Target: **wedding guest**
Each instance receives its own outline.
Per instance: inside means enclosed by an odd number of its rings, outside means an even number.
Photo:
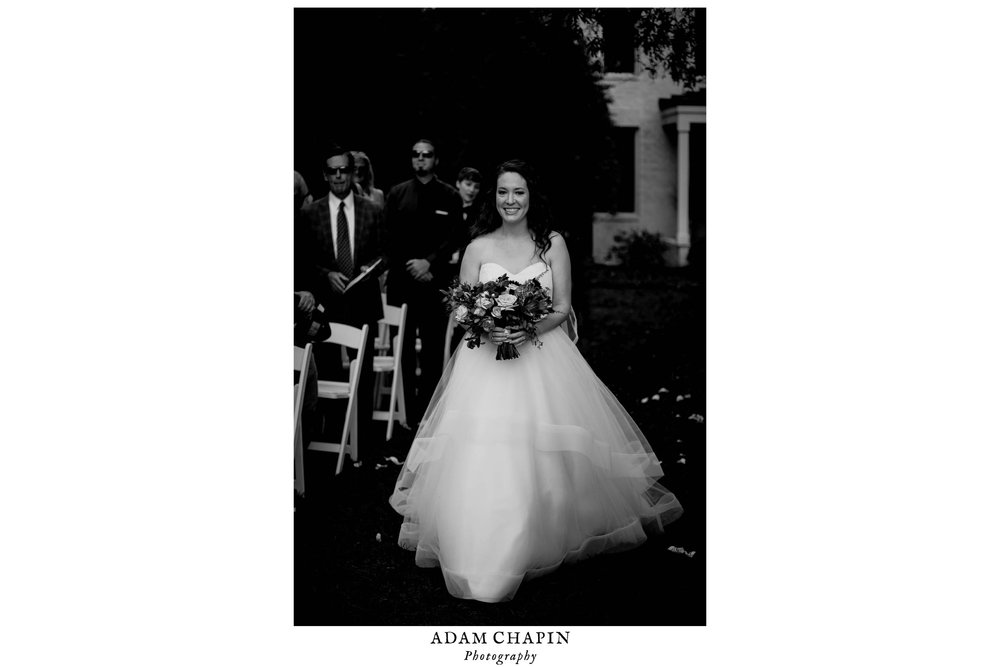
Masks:
[[[385,196],[382,190],[374,186],[375,182],[373,168],[369,157],[362,151],[352,151],[355,163],[355,192],[361,196],[371,200],[381,208],[385,208]]]
[[[481,172],[472,167],[464,167],[457,173],[456,186],[462,200],[463,232],[458,250],[452,256],[451,264],[455,265],[452,277],[457,276],[460,263],[466,247],[471,238],[471,229],[478,217],[480,204],[478,196],[480,191],[482,180]]]
[[[309,191],[308,185],[299,172],[294,171],[294,185],[295,209],[298,210],[313,202],[313,198]]]
[[[482,178],[481,173],[473,167],[464,167],[457,173],[456,186],[462,200],[462,212],[463,222],[467,228],[474,224],[478,216],[478,196],[481,188]]]
[[[411,155],[413,178],[393,186],[386,197],[386,221],[390,242],[390,268],[386,286],[388,303],[395,305],[408,303],[408,314],[402,363],[405,398],[410,424],[418,423],[441,373],[447,311],[443,307],[440,290],[448,286],[448,264],[461,236],[461,199],[456,189],[436,177],[435,172],[438,162],[434,144],[431,140],[421,139],[412,144]],[[420,334],[419,378],[416,373],[418,361],[415,344],[417,328]]]
[[[377,334],[378,320],[383,316],[382,301],[377,278],[387,265],[385,224],[382,210],[369,200],[355,195],[353,190],[355,165],[352,153],[337,146],[330,148],[323,169],[330,193],[303,209],[302,225],[311,245],[310,249],[312,282],[318,290],[316,297],[323,306],[329,320],[359,327],[367,323],[369,331],[358,393],[359,438],[363,447],[377,444],[372,416],[374,384],[374,340]],[[320,377],[328,379],[339,365],[340,354],[332,355],[326,349],[334,346],[319,345],[317,353]],[[347,290],[349,282],[377,262],[381,262],[365,278]]]

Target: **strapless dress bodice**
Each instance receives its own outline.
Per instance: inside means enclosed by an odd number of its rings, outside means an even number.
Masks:
[[[479,278],[481,282],[495,280],[506,273],[511,280],[522,283],[534,278],[538,278],[542,286],[551,291],[553,286],[551,272],[547,264],[542,261],[537,261],[518,272],[513,273],[501,265],[493,262],[486,262],[481,265]]]

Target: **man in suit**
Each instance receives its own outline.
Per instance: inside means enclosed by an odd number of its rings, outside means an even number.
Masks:
[[[414,177],[391,188],[386,198],[385,214],[390,241],[390,269],[387,281],[387,301],[394,305],[408,303],[407,329],[402,362],[405,397],[410,424],[415,425],[422,417],[441,374],[447,313],[440,290],[448,286],[449,262],[462,237],[462,204],[457,190],[436,177],[435,170],[438,162],[433,141],[422,139],[412,144],[411,161]],[[414,346],[416,328],[420,329],[421,349],[419,363],[421,374],[416,376],[417,352]]]
[[[361,448],[376,446],[381,440],[376,438],[372,420],[374,381],[373,359],[375,354],[374,341],[383,312],[378,277],[388,266],[386,251],[386,230],[382,211],[369,200],[353,195],[355,161],[350,152],[337,146],[330,148],[323,171],[331,193],[302,209],[296,243],[296,261],[308,266],[309,284],[330,321],[360,327],[366,323],[369,327],[364,366],[359,379],[358,400],[359,439]],[[332,355],[320,345],[317,352],[320,378],[330,378],[339,364],[340,354]],[[382,263],[360,282],[345,291],[346,285],[379,259]]]

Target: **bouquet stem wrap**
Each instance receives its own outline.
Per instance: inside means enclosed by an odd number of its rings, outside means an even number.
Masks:
[[[497,347],[496,360],[506,360],[518,358],[520,356],[515,346],[511,343],[507,342],[502,342]]]

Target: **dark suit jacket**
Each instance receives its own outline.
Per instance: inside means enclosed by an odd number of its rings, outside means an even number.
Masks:
[[[413,307],[415,297],[440,301],[439,290],[449,285],[450,258],[459,245],[462,234],[461,198],[456,189],[436,178],[423,185],[415,178],[396,185],[387,193],[385,211],[388,232],[390,236],[389,254],[392,262],[388,279],[388,302],[392,304],[407,302]],[[414,258],[422,258],[430,262],[433,280],[425,283],[413,279],[406,268],[406,261]]]
[[[382,210],[369,200],[354,195],[355,217],[354,258],[355,275],[359,273],[362,266],[369,265],[380,257],[383,263],[365,279],[343,294],[338,294],[329,286],[328,273],[339,270],[334,252],[335,240],[332,229],[328,195],[306,207],[299,218],[299,228],[296,237],[296,264],[302,263],[309,268],[307,280],[315,296],[324,306],[331,321],[340,322],[359,327],[363,324],[374,325],[383,315],[381,293],[377,277],[388,268],[387,237]]]

